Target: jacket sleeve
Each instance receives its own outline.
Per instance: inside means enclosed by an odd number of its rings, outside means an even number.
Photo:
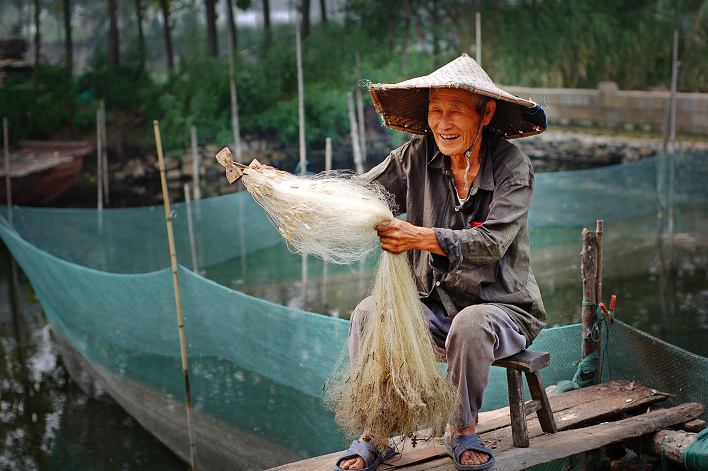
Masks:
[[[406,211],[408,182],[407,173],[409,170],[410,153],[413,151],[412,140],[402,146],[392,151],[385,160],[361,176],[364,180],[377,182],[383,186],[394,198],[397,208],[394,208],[394,215],[400,215]]]

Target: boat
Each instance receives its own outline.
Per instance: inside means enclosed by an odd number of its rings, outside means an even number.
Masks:
[[[12,198],[12,205],[29,206],[41,206],[46,205],[67,190],[78,174],[82,166],[83,159],[88,156],[94,151],[94,147],[91,143],[84,141],[21,141],[17,146],[9,149]],[[7,173],[4,156],[0,170],[0,204],[7,204]]]
[[[348,329],[346,313],[367,288],[373,272],[372,259],[352,266],[335,266],[289,252],[278,232],[246,191],[171,206],[187,352],[189,383],[199,469],[267,469],[341,450],[348,445],[322,398],[323,385],[345,348]],[[37,293],[70,375],[89,395],[107,394],[188,464],[191,458],[174,283],[163,207],[150,207],[95,210],[16,207],[0,210],[0,235]],[[575,318],[581,304],[573,286],[580,283],[579,259],[582,227],[594,227],[597,219],[604,220],[605,287],[609,291],[614,274],[627,278],[652,276],[664,287],[660,271],[697,247],[705,249],[703,226],[708,222],[708,161],[704,152],[676,152],[635,162],[589,170],[536,175],[536,195],[530,214],[533,267],[538,280],[555,280],[541,287],[552,321],[530,348],[551,353],[551,364],[540,372],[546,386],[574,378],[581,357],[582,327]],[[628,381],[668,393],[668,408],[690,402],[708,404],[708,359],[688,352],[630,326],[634,313],[666,299],[658,288],[655,300],[621,298],[617,301],[622,313],[609,328],[603,328],[602,381]],[[505,370],[494,367],[482,410],[492,412],[508,405]],[[330,315],[323,315],[320,300],[326,292]],[[572,318],[559,323],[561,308]]]

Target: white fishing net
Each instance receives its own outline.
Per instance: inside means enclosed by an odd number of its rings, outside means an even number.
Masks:
[[[336,414],[337,423],[349,436],[356,436],[364,429],[376,443],[386,443],[386,438],[400,434],[414,437],[419,430],[432,428],[434,434],[442,435],[454,404],[455,394],[451,384],[441,375],[410,267],[405,254],[382,253],[372,291],[373,307],[364,323],[359,360],[352,364],[347,361],[341,362],[328,381],[326,395]],[[333,173],[311,176],[297,176],[265,166],[244,168],[243,179],[245,187],[265,210],[293,251],[315,255],[327,261],[346,264],[362,259],[379,248],[379,240],[374,228],[379,223],[393,219],[390,196],[376,184],[365,182],[353,174]]]
[[[328,262],[347,264],[363,259],[378,248],[378,239],[374,227],[379,223],[394,218],[385,193],[379,186],[365,182],[353,174],[344,172],[330,172],[313,176],[298,176],[267,166],[262,166],[257,169],[251,168],[244,169],[243,182],[246,188],[263,208],[293,251],[304,254],[313,254]]]

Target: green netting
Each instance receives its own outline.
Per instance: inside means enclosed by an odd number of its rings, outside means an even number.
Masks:
[[[320,395],[324,383],[346,343],[348,321],[314,313],[326,310],[345,317],[365,293],[372,276],[372,259],[348,266],[325,266],[321,260],[291,254],[249,193],[241,192],[173,207],[175,231],[192,392],[202,459],[210,446],[234,467],[256,468],[335,451],[346,445]],[[182,376],[174,293],[163,207],[106,210],[102,211],[13,208],[11,228],[5,208],[0,234],[34,287],[58,339],[66,339],[63,353],[74,371],[90,375],[97,388],[107,390],[142,423],[183,456],[188,456],[187,434],[183,426],[184,381]],[[674,231],[684,237],[698,238],[708,231],[708,160],[705,154],[675,153],[629,164],[585,171],[539,174],[530,218],[532,229],[532,265],[548,306],[563,306],[574,318],[557,320],[556,309],[549,309],[550,325],[579,322],[580,290],[560,295],[559,285],[580,285],[580,229],[605,220],[606,275],[645,276],[661,264],[661,246],[670,210]],[[692,400],[708,404],[708,361],[618,322],[611,327],[603,356],[603,379],[629,379],[675,394],[671,402]],[[541,372],[546,386],[572,378],[580,358],[581,327],[576,324],[543,330],[531,348],[551,352],[552,364]],[[483,410],[491,410],[508,405],[505,372],[494,367]],[[641,314],[645,300],[623,300],[625,312],[635,309]],[[192,246],[196,256],[197,272],[192,271]]]

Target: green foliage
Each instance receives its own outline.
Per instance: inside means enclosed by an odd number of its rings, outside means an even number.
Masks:
[[[708,56],[708,8],[703,0],[596,0],[501,2],[453,0],[392,2],[380,0],[347,0],[342,21],[315,25],[302,44],[307,146],[321,149],[327,136],[339,141],[349,136],[347,93],[355,90],[360,78],[376,82],[395,82],[430,72],[465,51],[474,52],[476,11],[482,14],[483,66],[497,83],[527,86],[595,88],[600,81],[614,80],[622,90],[670,85],[673,30],[679,30],[682,65],[679,90],[708,92],[705,63]],[[95,114],[101,99],[105,101],[109,117],[118,113],[143,136],[137,144],[147,151],[154,149],[151,120],[160,120],[164,149],[181,149],[189,146],[190,126],[196,126],[200,140],[225,146],[233,141],[228,57],[224,57],[226,35],[221,35],[221,57],[213,58],[206,54],[206,35],[197,2],[182,2],[173,7],[175,45],[181,57],[175,70],[165,71],[148,62],[146,71],[128,30],[124,33],[123,65],[109,67],[104,49],[97,48],[88,68],[72,79],[59,67],[39,66],[33,79],[4,78],[0,92],[0,107],[9,120],[13,139],[53,137],[70,126],[80,133],[94,136]],[[286,147],[297,146],[299,137],[295,26],[279,24],[265,33],[258,28],[239,28],[241,50],[235,56],[235,73],[241,134],[246,139],[260,139]],[[161,54],[161,24],[153,18],[144,22],[151,54]],[[254,6],[251,0],[239,0],[238,7],[244,9]],[[371,107],[367,92],[363,95]]]
[[[3,85],[0,89],[0,107],[3,117],[7,117],[10,130],[10,137],[13,142],[27,138],[43,139],[48,137],[57,129],[61,128],[72,121],[76,91],[74,82],[67,76],[63,67],[58,66],[40,65],[34,70],[34,78],[10,77],[3,80]]]

